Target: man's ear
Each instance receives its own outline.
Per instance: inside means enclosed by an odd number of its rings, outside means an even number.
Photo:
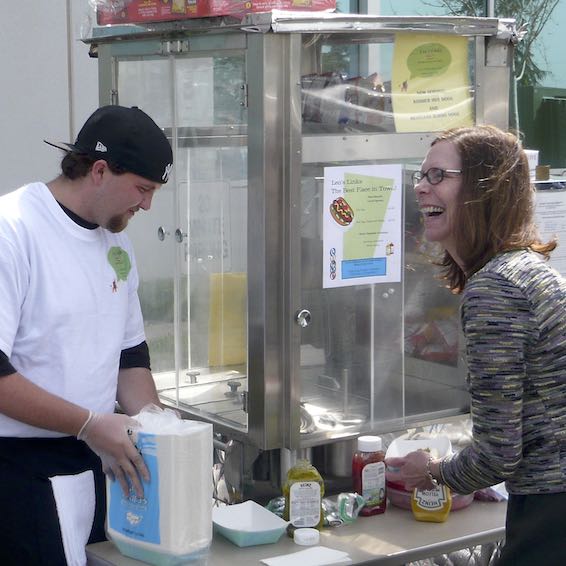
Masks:
[[[104,160],[98,160],[93,163],[91,169],[90,174],[93,181],[98,184],[102,181],[104,175],[108,170],[108,163]]]

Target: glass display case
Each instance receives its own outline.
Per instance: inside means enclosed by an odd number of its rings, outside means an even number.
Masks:
[[[510,20],[456,17],[385,17],[344,14],[272,12],[247,16],[242,20],[215,18],[167,23],[96,28],[89,43],[99,59],[100,103],[142,107],[163,127],[174,148],[174,175],[155,195],[151,212],[136,218],[128,229],[136,249],[141,299],[154,376],[162,399],[188,416],[213,422],[215,431],[263,451],[282,448],[297,450],[355,437],[361,433],[391,431],[468,411],[459,333],[458,302],[435,276],[410,180],[438,130],[465,124],[490,123],[507,128],[514,25]]]

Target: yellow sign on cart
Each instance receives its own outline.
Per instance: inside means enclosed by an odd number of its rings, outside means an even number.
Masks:
[[[473,102],[468,65],[468,46],[469,40],[465,37],[452,36],[443,34],[396,34],[394,50],[392,76],[392,102],[396,132],[411,132],[438,131],[453,127],[473,125]]]
[[[217,366],[236,365],[246,363],[247,355],[247,278],[245,273],[212,273],[210,277],[209,347],[209,363],[210,367]]]

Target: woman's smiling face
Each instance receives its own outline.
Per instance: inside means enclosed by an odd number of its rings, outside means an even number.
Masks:
[[[436,184],[431,184],[425,175],[416,185],[415,189],[418,205],[424,221],[424,236],[428,241],[439,243],[457,262],[456,253],[456,244],[453,231],[455,213],[459,204],[459,195],[462,185],[462,177],[460,173],[449,172],[442,174],[442,180]],[[450,141],[439,141],[432,146],[422,164],[421,170],[424,174],[434,167],[443,171],[450,170],[460,171],[462,163],[458,148]]]

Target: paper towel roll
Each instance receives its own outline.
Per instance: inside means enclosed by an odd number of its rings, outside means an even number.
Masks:
[[[197,421],[181,420],[157,423],[154,414],[147,418],[141,412],[136,418],[142,426],[136,437],[136,445],[141,452],[152,476],[149,482],[143,481],[144,499],[137,498],[132,490],[128,498],[124,497],[118,482],[107,480],[108,506],[107,533],[123,554],[154,564],[174,564],[181,563],[191,557],[198,558],[210,545],[212,538],[212,424]]]

